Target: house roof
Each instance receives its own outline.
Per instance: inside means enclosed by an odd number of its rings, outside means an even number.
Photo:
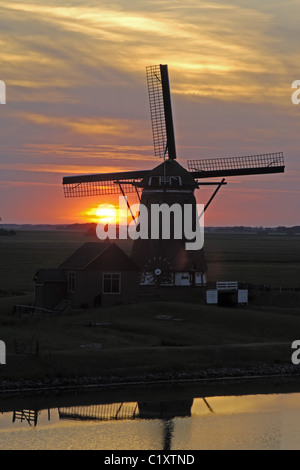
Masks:
[[[78,269],[82,269],[90,263],[106,249],[108,245],[107,243],[98,241],[100,242],[88,242],[83,245],[78,249],[59,266],[61,268]]]
[[[126,270],[138,270],[138,269],[134,262],[114,243],[107,241],[100,241],[98,242],[88,242],[83,245],[77,250],[58,267],[61,269],[67,269],[82,270],[87,268],[92,269],[100,269],[107,270],[111,269]]]

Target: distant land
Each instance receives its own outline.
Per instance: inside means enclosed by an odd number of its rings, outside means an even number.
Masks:
[[[260,226],[255,227],[243,226],[219,226],[205,227],[205,233],[227,233],[254,234],[258,233],[263,234],[300,235],[300,224],[299,226],[285,227],[287,226],[267,227]],[[96,228],[96,223],[86,223],[64,224],[0,224],[0,229],[20,231],[23,230],[30,231],[28,230],[41,231],[65,230],[87,232],[92,235]]]

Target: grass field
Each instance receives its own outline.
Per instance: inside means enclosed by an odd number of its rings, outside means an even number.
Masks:
[[[39,267],[55,267],[82,244],[93,239],[79,232],[57,231],[21,231],[11,237],[0,237],[1,268],[0,273],[0,339],[5,341],[7,350],[7,364],[0,367],[0,379],[48,379],[52,377],[129,375],[143,373],[196,370],[200,367],[238,366],[265,362],[273,364],[290,362],[291,344],[300,334],[300,295],[296,292],[270,292],[263,297],[258,295],[247,308],[225,308],[206,305],[190,296],[188,303],[179,288],[170,296],[162,296],[156,300],[149,298],[132,305],[122,305],[104,309],[91,309],[57,317],[39,317],[11,315],[12,305],[31,302],[33,298],[33,276]],[[205,239],[206,256],[209,267],[209,281],[234,280],[276,287],[300,288],[300,238],[281,236],[210,234]],[[15,354],[15,341],[21,341],[27,344],[33,339],[38,341],[39,355]],[[165,321],[156,319],[157,314],[172,314],[181,321]],[[111,323],[108,327],[87,327],[79,324],[84,322]],[[130,250],[129,242],[124,242],[123,249]]]
[[[208,234],[205,239],[205,245],[206,256],[209,268],[208,273],[208,278],[214,281],[223,280],[232,280],[275,287],[300,287],[300,236],[269,235],[243,234],[244,235],[232,234]]]

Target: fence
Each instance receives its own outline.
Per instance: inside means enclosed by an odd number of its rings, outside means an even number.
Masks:
[[[38,355],[39,353],[39,344],[38,340],[35,336],[28,341],[20,340],[16,340],[15,338],[14,345],[15,353],[18,354],[33,354]]]
[[[14,305],[12,310],[12,314],[28,314],[35,315],[44,314],[48,314],[46,315],[52,314],[52,311],[50,310],[38,307],[36,307],[29,305]]]

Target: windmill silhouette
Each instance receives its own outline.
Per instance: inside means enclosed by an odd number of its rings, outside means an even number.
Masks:
[[[163,162],[151,170],[142,170],[63,177],[63,185],[65,197],[75,197],[119,194],[124,196],[130,209],[126,196],[127,193],[136,193],[141,204],[149,208],[154,204],[179,204],[182,208],[186,204],[192,204],[194,217],[191,223],[194,228],[197,221],[195,190],[202,186],[211,185],[217,187],[203,208],[205,212],[221,187],[226,184],[225,177],[277,173],[284,172],[284,158],[282,152],[257,155],[198,160],[188,160],[188,169],[184,169],[177,161],[169,80],[167,64],[147,67],[146,71],[151,117],[154,148],[155,156],[162,158]],[[195,250],[185,250],[186,239],[183,235],[181,239],[176,239],[172,231],[168,241],[160,237],[154,240],[150,238],[146,239],[139,238],[134,241],[132,251],[132,258],[140,268],[141,276],[141,285],[185,285],[202,286],[206,284],[206,265],[203,249]],[[203,181],[211,178],[223,178],[218,181]]]

